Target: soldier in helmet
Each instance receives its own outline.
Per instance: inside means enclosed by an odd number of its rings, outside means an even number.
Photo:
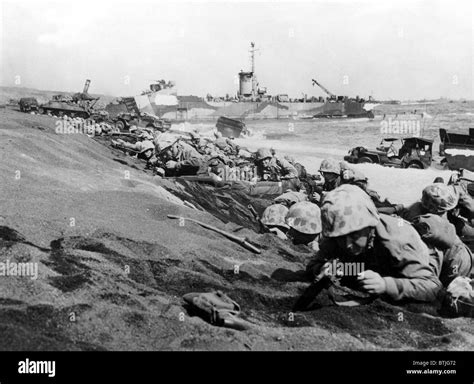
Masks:
[[[422,192],[422,197],[420,201],[416,202],[401,212],[401,217],[411,222],[417,217],[421,215],[430,213],[445,217],[447,218],[447,213],[457,206],[459,197],[454,187],[446,185],[442,183],[433,183],[424,188]]]
[[[196,131],[191,131],[193,132],[189,132],[190,140],[190,145],[193,146],[196,151],[202,155],[206,155],[207,146],[208,144],[206,139],[202,138],[198,132]]]
[[[341,278],[342,283],[374,295],[379,295],[395,301],[403,300],[434,301],[442,285],[430,264],[430,257],[428,249],[414,228],[407,222],[400,222],[397,218],[383,214],[379,214],[374,204],[368,195],[358,187],[353,185],[342,185],[324,196],[321,207],[323,238],[320,244],[320,249],[307,268],[311,276],[318,275],[327,265],[330,260],[337,259],[345,265],[355,263],[363,267],[353,269],[354,273],[347,273]],[[362,268],[363,273],[355,273]]]
[[[367,185],[367,178],[362,174],[349,167],[345,162],[341,162],[332,158],[322,160],[319,171],[323,179],[316,180],[318,185],[315,189],[318,198],[327,192],[333,190],[339,186],[346,183],[355,184],[361,187]]]
[[[369,195],[380,212],[390,214],[397,213],[403,209],[403,205],[398,205],[390,203],[388,200],[382,200],[376,191],[373,190],[368,187],[368,179],[361,173],[348,166],[348,165],[345,161],[340,162],[331,158],[323,160],[320,166],[320,172],[323,177],[324,182],[320,187],[315,189],[316,194],[315,199],[327,192],[333,190],[343,184],[351,184],[356,185],[365,191]]]
[[[432,264],[444,287],[448,287],[452,280],[459,276],[470,277],[474,277],[474,257],[470,250],[461,240],[456,234],[456,228],[446,218],[433,214],[427,214],[415,218],[413,225],[420,235],[422,239],[429,247]]]
[[[293,205],[299,202],[306,201],[308,201],[308,197],[306,193],[293,191],[289,190],[275,198],[273,202],[277,204],[282,204],[289,208]]]
[[[314,250],[318,250],[318,237],[322,230],[321,221],[321,213],[319,207],[315,204],[308,201],[303,201],[293,204],[290,208],[286,216],[285,221],[289,228],[288,237],[292,240],[294,244],[301,244],[310,245]]]
[[[342,162],[336,160],[332,158],[329,158],[322,161],[320,167],[319,171],[323,177],[321,191],[330,191],[336,188],[342,184],[351,183],[349,184],[367,183],[367,178],[361,173],[348,166],[346,162],[342,161]]]
[[[458,235],[463,237],[463,239],[472,241],[474,238],[474,198],[473,200],[474,191],[473,187],[474,183],[470,182],[465,183],[465,179],[460,181],[449,184],[457,191],[459,197],[456,209],[448,212],[448,219],[456,228]]]
[[[202,167],[204,163],[203,156],[196,151],[192,146],[179,140],[170,145],[164,145],[160,152],[160,157],[163,162],[166,176],[195,175]]]
[[[287,160],[273,156],[270,150],[265,148],[261,148],[257,150],[255,161],[257,169],[257,176],[259,181],[276,181],[298,179],[298,173],[294,166],[291,165]]]
[[[340,162],[332,158],[327,158],[329,159],[325,159],[321,162],[319,171],[322,177],[324,177],[320,181],[321,185],[320,192],[333,190],[338,187],[342,183]]]
[[[458,203],[459,199],[458,194],[454,188],[446,185],[442,183],[435,183],[428,186],[423,190],[422,195],[421,204],[424,209],[429,213],[431,213],[445,217],[447,217],[447,213],[456,207]]]
[[[286,234],[289,228],[285,220],[286,216],[288,212],[288,208],[284,205],[276,203],[271,205],[267,207],[263,213],[261,218],[261,222],[270,232],[275,233],[278,237],[283,239],[287,239]]]
[[[216,132],[221,136],[215,138],[217,139],[214,142],[215,147],[227,155],[237,155],[240,149],[238,145],[230,138],[222,137],[222,135],[220,132]]]
[[[470,205],[471,197],[463,193],[453,185],[448,185],[441,183],[434,183],[429,185],[423,190],[421,200],[413,204],[402,211],[400,216],[411,222],[417,217],[426,214],[434,214],[445,218],[455,226],[457,235],[463,238],[474,238],[474,230],[468,218],[465,218],[459,213],[467,210],[470,217],[469,209],[465,209]]]
[[[117,139],[116,141],[112,140],[112,146],[120,148],[132,150],[132,151],[137,153],[137,158],[144,160],[148,162],[152,162],[156,161],[155,152],[155,146],[153,142],[147,138],[149,137],[144,135],[144,140],[138,141],[134,144],[126,142],[121,139]]]

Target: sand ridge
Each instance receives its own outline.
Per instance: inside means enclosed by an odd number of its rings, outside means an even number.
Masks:
[[[352,308],[334,307],[324,291],[316,300],[312,312],[292,313],[293,304],[308,285],[302,272],[312,251],[303,246],[293,246],[268,234],[260,235],[246,206],[251,199],[238,192],[221,191],[216,195],[211,187],[187,182],[174,183],[156,178],[135,160],[107,146],[105,140],[96,140],[83,135],[59,135],[54,132],[54,120],[44,116],[28,115],[6,109],[0,109],[0,260],[38,262],[38,280],[19,277],[0,278],[0,325],[3,336],[0,340],[1,350],[250,350],[306,350],[453,349],[472,350],[474,343],[472,319],[444,319],[437,316],[436,307],[425,305],[396,306],[377,300],[369,305]],[[220,288],[242,306],[242,317],[255,325],[249,331],[239,331],[212,326],[201,319],[189,315],[181,298],[184,293],[206,291]],[[168,214],[194,218],[250,239],[262,249],[262,255],[256,255],[220,235],[189,222],[181,227],[177,221],[166,218]],[[261,200],[251,200],[260,212],[267,202]],[[184,200],[191,202],[198,210],[183,205]]]

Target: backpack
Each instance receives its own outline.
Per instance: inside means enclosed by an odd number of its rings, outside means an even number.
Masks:
[[[189,293],[184,295],[183,298],[190,308],[192,313],[197,315],[213,325],[226,327],[241,330],[245,330],[250,328],[251,324],[237,317],[240,312],[240,306],[234,301],[221,291],[217,290],[212,292],[202,293]]]

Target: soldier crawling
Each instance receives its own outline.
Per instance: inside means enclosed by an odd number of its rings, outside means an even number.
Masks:
[[[156,163],[155,151],[154,136],[149,132],[145,130],[139,130],[135,127],[131,127],[131,132],[135,132],[136,134],[137,141],[133,144],[125,141],[121,139],[112,140],[112,146],[118,148],[125,150],[129,150],[136,153],[137,159],[144,160],[150,165]]]
[[[319,274],[331,260],[338,259],[342,262],[355,262],[364,263],[365,267],[364,272],[355,276],[343,276],[341,280],[344,284],[361,290],[373,295],[383,296],[390,300],[435,301],[442,285],[431,264],[429,250],[413,227],[409,223],[399,226],[397,218],[379,213],[369,196],[361,189],[353,185],[343,185],[326,194],[321,203],[321,217],[324,237],[320,244],[320,248],[315,257],[308,265],[307,271],[311,277]]]

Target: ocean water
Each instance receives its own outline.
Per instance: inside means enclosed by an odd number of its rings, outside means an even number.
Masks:
[[[245,123],[252,132],[250,137],[236,140],[240,145],[252,150],[262,147],[274,148],[279,156],[288,155],[304,165],[310,173],[316,173],[322,160],[330,157],[341,160],[351,148],[358,146],[373,148],[380,144],[382,137],[405,137],[417,135],[434,140],[433,151],[435,160],[430,168],[425,170],[388,168],[375,164],[352,165],[369,177],[369,185],[381,195],[396,203],[411,204],[420,198],[422,189],[440,175],[447,181],[452,173],[439,165],[439,129],[444,128],[448,130],[467,134],[469,129],[474,127],[474,101],[450,103],[446,101],[438,103],[408,103],[400,105],[379,105],[375,111],[376,115],[374,119],[322,119],[250,120]],[[184,123],[172,128],[184,131],[195,129],[204,135],[211,136],[215,128],[213,124],[207,123],[198,124]]]

